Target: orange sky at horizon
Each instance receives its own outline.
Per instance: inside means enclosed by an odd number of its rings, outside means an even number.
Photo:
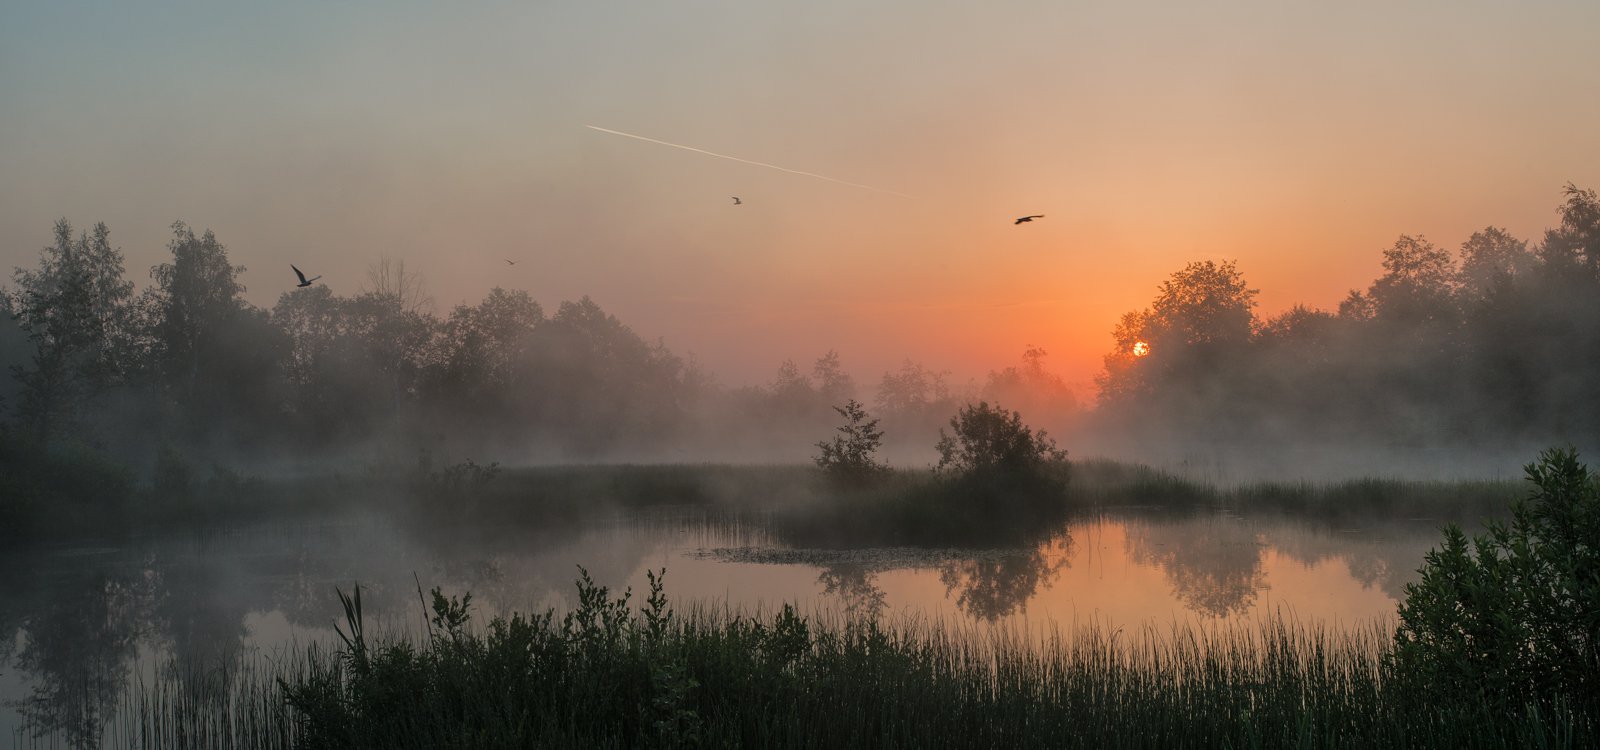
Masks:
[[[785,358],[805,365],[832,348],[865,390],[907,358],[950,373],[954,385],[1016,363],[1029,345],[1050,351],[1046,365],[1087,396],[1120,315],[1149,305],[1160,282],[1192,260],[1235,260],[1268,317],[1298,303],[1327,309],[1379,276],[1381,252],[1401,234],[1419,234],[1452,251],[1474,231],[1493,224],[1534,243],[1556,222],[1563,184],[1600,188],[1600,97],[1574,95],[1600,90],[1600,5],[1583,2],[1299,5],[1230,0],[1201,7],[1173,2],[850,3],[831,0],[794,7],[705,0],[681,5],[475,2],[449,6],[288,2],[244,9],[161,1],[137,6],[82,0],[0,10],[0,255],[0,266],[32,266],[60,216],[83,228],[104,220],[139,285],[163,258],[172,220],[214,230],[245,273],[248,300],[267,307],[292,285],[291,262],[344,295],[360,293],[368,266],[387,256],[423,273],[441,314],[498,286],[525,289],[547,309],[587,294],[649,341],[659,339],[733,386],[770,381]],[[593,131],[592,125],[917,196],[889,195]]]

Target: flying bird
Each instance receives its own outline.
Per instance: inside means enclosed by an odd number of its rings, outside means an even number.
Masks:
[[[1044,215],[1031,215],[1019,218],[1015,220],[1014,225],[1019,225],[1026,222],[1030,222],[1036,218],[1044,218]]]
[[[742,205],[742,202],[740,198],[735,196],[731,198],[734,202],[734,205]]]
[[[506,263],[510,266],[514,266],[516,262],[509,259],[504,259]]]
[[[308,287],[314,282],[321,278],[321,275],[308,279],[303,272],[292,264],[291,267],[300,280],[297,286],[301,288]]]

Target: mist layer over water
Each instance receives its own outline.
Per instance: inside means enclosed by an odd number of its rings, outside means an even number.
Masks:
[[[838,550],[797,549],[778,543],[762,517],[733,518],[686,507],[624,513],[559,531],[476,527],[455,530],[447,537],[366,514],[315,524],[273,523],[220,532],[155,535],[107,546],[72,545],[40,548],[6,564],[31,575],[7,577],[0,607],[0,734],[26,745],[29,725],[58,731],[112,720],[131,687],[165,669],[202,674],[224,673],[254,659],[282,658],[312,642],[334,642],[332,626],[342,615],[334,590],[361,583],[367,619],[376,632],[414,632],[424,628],[418,588],[473,593],[475,621],[514,611],[572,607],[579,564],[604,586],[646,591],[646,571],[667,568],[666,589],[675,606],[771,610],[787,602],[813,613],[924,617],[965,625],[1068,629],[1074,626],[1241,622],[1279,614],[1336,628],[1364,627],[1388,618],[1437,533],[1434,521],[1388,521],[1350,529],[1281,516],[1125,510],[1073,518],[1035,547],[985,550],[882,548]]]

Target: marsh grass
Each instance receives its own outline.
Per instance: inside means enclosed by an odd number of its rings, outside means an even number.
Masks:
[[[376,510],[414,519],[423,528],[499,525],[548,528],[565,527],[648,508],[694,507],[729,515],[772,513],[780,531],[805,546],[898,545],[1018,545],[1035,525],[1054,523],[1072,511],[1132,506],[1280,511],[1331,519],[1369,517],[1477,520],[1486,515],[1501,515],[1525,487],[1517,481],[1413,481],[1371,478],[1332,483],[1258,483],[1227,487],[1189,479],[1145,465],[1097,459],[1073,461],[1069,472],[1044,473],[1025,482],[952,480],[926,468],[895,468],[857,486],[840,486],[814,466],[697,464],[573,465],[510,468],[466,462],[447,467],[263,479],[244,476],[221,466],[178,466],[179,458],[168,461],[168,494],[136,487],[128,472],[90,457],[29,461],[32,473],[0,472],[0,537],[20,543],[65,537],[112,536],[152,529],[188,529]],[[0,440],[0,465],[26,457]],[[32,482],[34,473],[50,481]]]
[[[1326,484],[1298,483],[1254,483],[1230,490],[1226,495],[1229,506],[1243,510],[1271,510],[1294,514],[1341,518],[1377,518],[1478,519],[1487,516],[1505,515],[1515,500],[1526,495],[1527,482],[1512,480],[1422,481],[1378,478],[1363,478]]]
[[[578,607],[570,613],[498,618],[478,626],[439,617],[431,636],[388,636],[368,644],[364,659],[345,649],[310,648],[298,658],[259,663],[195,696],[162,682],[144,689],[122,727],[132,747],[1025,747],[1585,747],[1600,739],[1593,716],[1577,715],[1560,702],[1507,709],[1455,696],[1446,701],[1412,681],[1387,679],[1384,665],[1392,647],[1391,622],[1337,631],[1285,620],[1118,628],[1102,625],[1043,630],[908,618],[887,621],[826,613],[802,616],[790,607],[762,613],[698,605],[674,612],[657,578],[641,606],[584,578],[578,582]]]
[[[179,675],[169,670],[159,672],[152,682],[138,684],[126,694],[117,719],[109,725],[104,745],[108,747],[139,748],[292,748],[296,737],[296,724],[282,705],[280,679],[297,679],[307,663],[322,657],[315,647],[281,660],[248,659],[227,672]]]
[[[1523,483],[1507,480],[1416,481],[1370,478],[1328,483],[1255,483],[1226,487],[1185,478],[1145,465],[1093,459],[1060,466],[1060,471],[1021,478],[943,477],[932,471],[892,470],[865,486],[831,487],[817,501],[780,506],[772,516],[775,534],[788,543],[803,547],[838,548],[896,546],[991,548],[1029,546],[1046,537],[1074,513],[1138,507],[1182,511],[1215,510],[1256,513],[1275,512],[1328,522],[1370,522],[1376,519],[1475,520],[1507,514],[1510,504],[1526,490]]]
[[[1188,479],[1148,465],[1093,459],[1074,463],[1069,498],[1076,507],[1155,506],[1170,508],[1213,508],[1240,511],[1276,511],[1307,517],[1331,519],[1377,518],[1476,519],[1505,514],[1513,502],[1527,493],[1527,483],[1519,480],[1487,480],[1475,479],[1423,481],[1371,477],[1332,482],[1258,482],[1226,486]]]
[[[825,493],[826,480],[815,467],[798,465],[618,464],[542,466],[500,470],[468,487],[441,486],[439,482],[424,478],[412,482],[411,505],[414,515],[430,523],[470,524],[488,521],[545,525],[581,522],[602,514],[653,507],[692,506],[731,512],[808,503]]]
[[[928,472],[893,471],[868,486],[837,488],[819,502],[780,508],[772,514],[774,533],[789,544],[827,548],[899,546],[980,548],[1028,546],[1056,532],[1071,512],[1065,476],[1047,474],[1022,476],[987,475],[948,477]]]

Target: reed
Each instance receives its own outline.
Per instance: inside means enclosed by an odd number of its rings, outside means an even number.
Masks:
[[[585,576],[578,581],[579,607],[566,614],[520,615],[473,625],[447,600],[431,634],[369,641],[362,659],[344,649],[309,648],[293,659],[263,662],[194,692],[159,681],[143,690],[121,730],[131,747],[523,747],[718,746],[803,747],[1583,747],[1600,740],[1595,717],[1577,713],[1561,701],[1505,711],[1503,706],[1432,694],[1416,681],[1389,679],[1384,666],[1394,644],[1389,622],[1343,631],[1283,620],[1211,625],[1184,623],[1126,629],[1095,625],[1041,631],[910,618],[884,621],[825,613],[803,616],[787,606],[775,612],[740,612],[697,605],[674,612],[657,579],[641,607],[596,585]]]

